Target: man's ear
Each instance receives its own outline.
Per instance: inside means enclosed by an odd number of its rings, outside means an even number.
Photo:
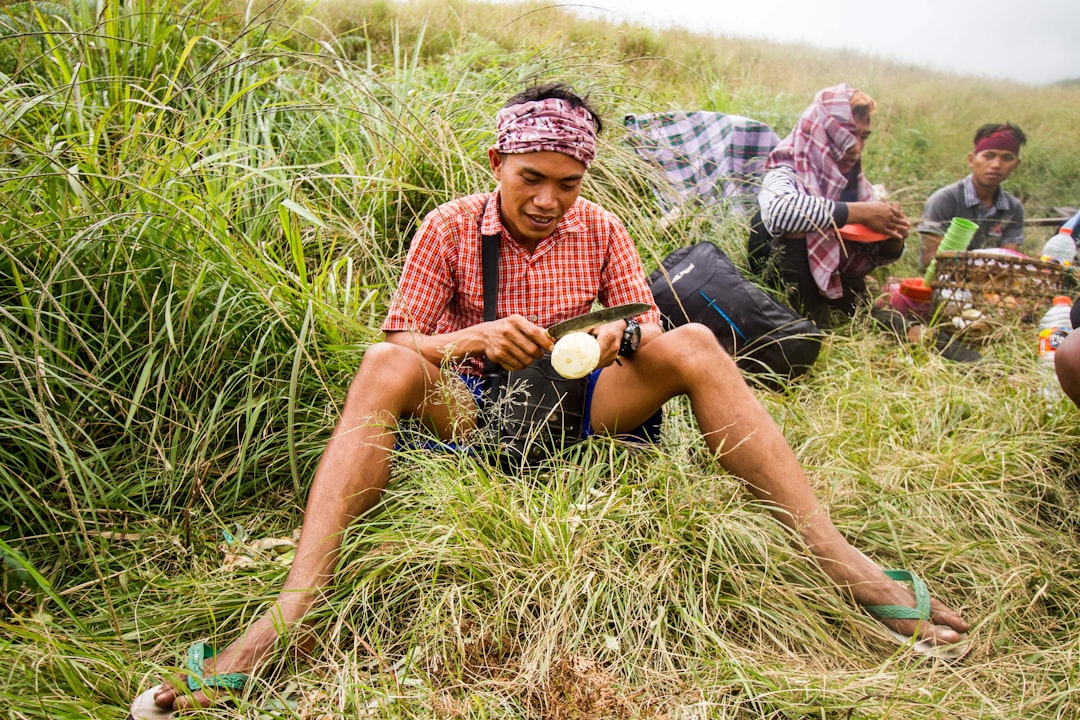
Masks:
[[[970,167],[972,165],[975,155],[975,153],[970,151],[967,157],[967,161]]]
[[[493,174],[496,181],[501,181],[502,156],[494,147],[490,147],[488,152],[489,158],[489,163]]]

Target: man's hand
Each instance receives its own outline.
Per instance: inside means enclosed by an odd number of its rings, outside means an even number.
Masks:
[[[590,332],[597,338],[601,352],[598,367],[606,367],[612,364],[616,359],[621,345],[623,333],[627,325],[626,320],[618,320],[595,328]]]
[[[891,202],[869,201],[871,202],[854,202],[848,204],[849,213],[848,222],[864,224],[871,229],[888,235],[895,238],[905,238],[910,230],[910,224],[900,207],[899,203]]]
[[[484,352],[487,358],[509,370],[521,369],[529,365],[554,346],[554,341],[544,329],[520,315],[515,314],[494,321],[483,323],[478,328],[482,329]]]
[[[592,333],[597,338],[601,348],[601,354],[598,367],[607,367],[616,361],[622,342],[623,333],[627,326],[626,320],[620,320],[595,328]],[[640,324],[641,334],[639,350],[649,342],[662,334],[663,330],[659,324],[653,323]]]

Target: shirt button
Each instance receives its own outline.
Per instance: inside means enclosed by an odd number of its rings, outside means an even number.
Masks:
[[[538,320],[538,316],[534,314],[531,314],[527,316],[527,318],[530,322],[536,323]]]

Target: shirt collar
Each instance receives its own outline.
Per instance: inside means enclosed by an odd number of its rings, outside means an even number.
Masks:
[[[498,210],[500,198],[500,191],[497,189],[490,194],[485,202],[484,209],[480,224],[480,232],[482,236],[493,235],[499,235],[503,232],[503,228]]]
[[[982,203],[977,196],[973,180],[973,175],[970,174],[964,178],[964,204],[968,207],[982,207]],[[995,192],[993,206],[996,210],[1003,211],[1008,210],[1008,204],[1000,187],[998,187]]]

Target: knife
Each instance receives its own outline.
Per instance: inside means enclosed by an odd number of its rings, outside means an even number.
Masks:
[[[615,321],[628,319],[647,311],[651,309],[651,305],[643,303],[628,303],[585,313],[570,319],[555,324],[547,328],[547,332],[555,341],[572,332],[590,330],[601,325]]]

